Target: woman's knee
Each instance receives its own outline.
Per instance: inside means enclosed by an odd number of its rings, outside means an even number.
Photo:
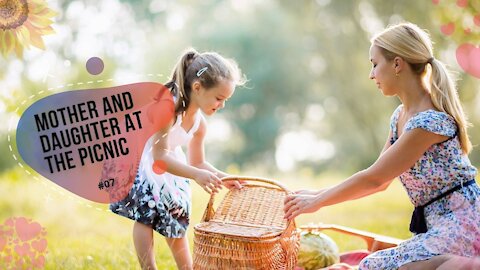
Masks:
[[[375,261],[377,261],[369,256],[368,256],[361,260],[361,262],[359,264],[359,270],[366,270],[375,269]]]
[[[421,261],[411,262],[404,265],[399,268],[399,270],[430,270],[437,269],[437,268],[451,257],[450,255],[438,255],[427,260]]]
[[[392,256],[389,256],[389,254],[382,253],[382,251],[378,252],[376,252],[371,254],[363,259],[359,264],[359,270],[369,270],[390,269],[398,269],[398,264],[397,266],[398,261],[392,259]]]
[[[411,263],[407,263],[409,264],[406,264],[402,266],[399,267],[399,270],[409,270],[416,269],[411,267]]]
[[[423,262],[412,262],[408,263],[399,267],[398,270],[425,270],[428,265],[427,265]],[[429,267],[428,269],[430,269]]]

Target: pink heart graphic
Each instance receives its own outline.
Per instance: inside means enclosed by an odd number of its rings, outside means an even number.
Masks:
[[[35,258],[36,252],[30,248],[27,252],[27,254],[25,254],[33,260]]]
[[[480,48],[468,43],[466,43],[459,46],[456,51],[456,55],[457,61],[462,69],[467,73],[475,77],[480,78]]]
[[[2,251],[6,245],[7,241],[7,239],[2,237],[0,237],[0,251]]]
[[[14,248],[15,251],[18,255],[23,256],[27,254],[30,248],[29,244],[27,243],[25,243],[21,245],[16,245]]]
[[[46,249],[47,245],[47,241],[44,239],[40,239],[42,240],[33,241],[32,243],[32,247],[37,251],[41,253],[42,252]]]
[[[432,0],[432,3],[435,5],[439,4],[439,1],[441,0]]]
[[[3,223],[7,226],[12,227],[13,227],[14,223],[14,222],[13,218],[10,218],[8,219]]]
[[[27,219],[22,217],[23,218],[18,218],[15,225],[17,234],[22,241],[27,241],[32,239],[38,235],[41,231],[41,225],[36,222],[34,222],[30,223]]]
[[[480,14],[479,14],[475,16],[474,17],[474,21],[475,25],[480,26]]]
[[[457,6],[461,7],[462,8],[466,7],[468,4],[468,0],[458,0],[457,2]]]
[[[2,232],[8,237],[9,235],[10,237],[13,236],[13,230],[10,230]]]
[[[446,35],[448,36],[452,34],[453,34],[453,33],[455,29],[455,24],[452,22],[449,23],[441,26],[441,32]]]
[[[10,230],[4,231],[5,235],[9,236],[13,236],[13,231],[11,228]]]
[[[34,267],[41,268],[44,266],[45,262],[45,258],[41,255],[34,261],[34,264],[33,262]]]

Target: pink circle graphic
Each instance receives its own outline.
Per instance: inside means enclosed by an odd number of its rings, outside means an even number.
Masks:
[[[477,78],[480,78],[480,48],[468,43],[466,43],[459,46],[456,51],[456,55],[457,61],[461,68],[467,73]]]
[[[468,0],[457,0],[457,6],[462,7],[460,8],[465,8],[468,4]]]
[[[474,21],[475,25],[480,26],[480,14],[479,14],[475,16],[474,17]]]
[[[441,32],[446,35],[448,35],[446,36],[452,35],[455,30],[455,24],[452,22],[449,23],[441,26]]]

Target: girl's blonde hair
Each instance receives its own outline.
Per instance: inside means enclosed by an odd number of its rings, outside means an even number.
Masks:
[[[443,63],[433,57],[433,52],[432,43],[428,34],[416,25],[411,23],[401,23],[388,28],[371,39],[373,45],[380,47],[383,55],[388,60],[392,60],[397,56],[403,58],[410,66],[414,72],[423,78],[426,74],[426,68],[427,64],[431,65],[430,87],[426,87],[430,92],[432,102],[436,109],[449,114],[454,118],[458,127],[458,135],[463,152],[468,154],[472,146],[467,133],[467,127],[469,124],[463,111],[458,95],[455,83],[448,71]]]
[[[191,86],[195,81],[199,81],[204,88],[208,89],[216,86],[221,80],[226,80],[234,82],[236,86],[245,84],[245,79],[235,61],[231,59],[227,59],[215,52],[210,52],[198,53],[195,49],[191,48],[185,51],[178,61],[173,70],[170,81],[165,84],[167,88],[171,89],[172,93],[176,98],[175,113],[177,115],[183,112],[188,108],[191,98]]]

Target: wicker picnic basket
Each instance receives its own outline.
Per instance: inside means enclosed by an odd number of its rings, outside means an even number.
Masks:
[[[244,180],[243,189],[230,189],[215,211],[213,207],[214,195],[212,194],[201,222],[194,227],[194,269],[198,270],[211,269],[256,269],[260,270],[273,269],[293,269],[296,264],[299,245],[299,233],[293,220],[287,221],[284,217],[283,207],[284,199],[288,192],[284,186],[274,180],[246,177],[228,177],[221,180],[225,181]]]

